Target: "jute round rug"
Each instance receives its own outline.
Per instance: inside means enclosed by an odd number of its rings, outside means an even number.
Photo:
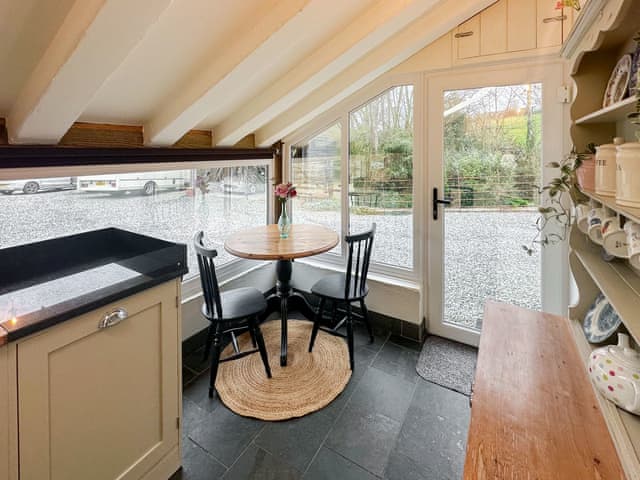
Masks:
[[[280,367],[280,320],[271,321],[260,325],[264,337],[273,378],[268,380],[259,354],[257,353],[232,361],[220,364],[216,381],[216,389],[222,402],[231,410],[239,415],[271,421],[284,420],[303,416],[326,406],[344,390],[351,376],[347,346],[345,340],[320,331],[316,340],[313,353],[307,352],[312,326],[312,322],[288,319],[288,359],[286,367]],[[250,334],[246,333],[238,337],[241,350],[252,349]],[[230,344],[222,353],[221,359],[233,352]]]

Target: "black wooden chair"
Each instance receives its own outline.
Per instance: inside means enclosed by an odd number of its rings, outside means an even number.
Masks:
[[[210,376],[209,397],[213,397],[219,363],[237,359],[256,352],[260,353],[268,379],[272,377],[264,340],[259,327],[258,316],[266,310],[267,304],[263,295],[258,289],[250,287],[239,288],[221,292],[218,283],[213,260],[217,255],[216,250],[206,248],[203,242],[204,232],[200,231],[194,237],[194,246],[196,250],[204,299],[202,307],[202,314],[210,322],[204,354],[204,359],[208,358],[213,346]],[[250,350],[240,351],[236,333],[248,330],[251,337],[254,348]],[[220,359],[224,334],[230,334],[234,353],[224,359]]]
[[[372,228],[366,232],[345,237],[348,248],[348,259],[345,274],[340,273],[326,276],[314,284],[311,289],[312,293],[320,298],[319,306],[315,318],[308,351],[312,352],[315,340],[320,329],[334,335],[340,336],[347,339],[351,369],[354,370],[354,345],[353,322],[354,317],[362,319],[367,327],[371,344],[374,339],[365,300],[368,293],[367,277],[376,225],[374,222]],[[333,328],[321,326],[324,308],[327,301],[333,302]],[[336,312],[339,306],[344,307],[345,316],[336,324]],[[351,305],[355,302],[359,302],[361,314],[354,313]],[[338,332],[340,328],[346,324],[347,335]]]

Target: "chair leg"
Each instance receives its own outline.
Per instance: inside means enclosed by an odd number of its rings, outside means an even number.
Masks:
[[[313,348],[318,332],[322,318],[322,314],[325,302],[325,298],[321,298],[314,322],[308,351],[311,352]]]
[[[347,314],[346,324],[347,328],[347,337],[348,349],[349,353],[350,367],[353,372],[354,368],[354,339],[353,324],[352,307],[350,302],[347,302],[346,308]]]
[[[249,332],[253,348],[257,348],[257,344],[256,340],[255,331],[250,326],[248,330]],[[256,324],[257,326],[257,323]]]
[[[211,351],[211,343],[212,345],[215,329],[214,331],[214,326],[211,322],[208,328],[207,335],[207,336],[203,358],[203,362],[207,360]]]
[[[220,324],[218,323],[215,328],[215,331],[212,348],[212,355],[211,364],[210,375],[209,398],[213,398],[213,394],[215,389],[215,384],[219,363],[220,356],[221,352],[222,336]]]
[[[370,322],[369,313],[365,303],[364,299],[361,299],[360,302],[362,316],[368,332],[370,340],[370,344],[374,342],[374,337],[371,324]]]
[[[268,359],[268,356],[263,336],[257,322],[257,319],[249,321],[249,329],[253,332],[252,336],[255,340],[257,344],[264,367],[268,378],[272,378],[272,375]]]

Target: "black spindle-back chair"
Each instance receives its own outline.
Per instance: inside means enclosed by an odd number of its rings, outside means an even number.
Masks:
[[[363,320],[367,328],[371,343],[374,339],[373,334],[365,301],[368,291],[367,279],[376,227],[374,222],[370,230],[362,233],[344,236],[348,247],[348,254],[345,274],[335,274],[324,277],[313,285],[311,292],[320,298],[319,306],[314,323],[308,351],[312,352],[319,329],[335,335],[346,337],[348,345],[351,369],[354,369],[354,351],[353,320],[354,316]],[[323,312],[326,301],[333,301],[334,323],[336,308],[340,303],[344,306],[345,316],[331,328],[322,327]],[[359,302],[361,314],[356,314],[352,309],[353,302]],[[346,324],[347,334],[340,334],[339,329]]]
[[[263,337],[258,324],[258,316],[266,310],[267,305],[263,295],[260,291],[252,287],[245,287],[221,292],[218,283],[214,261],[218,251],[204,247],[204,232],[200,231],[194,237],[194,247],[196,251],[204,300],[202,308],[202,315],[210,322],[204,354],[205,360],[212,350],[209,393],[209,397],[213,397],[219,363],[237,359],[256,352],[260,353],[268,379],[272,377]],[[255,348],[241,352],[235,333],[248,330]],[[226,333],[230,335],[234,353],[224,359],[220,359],[223,337]]]

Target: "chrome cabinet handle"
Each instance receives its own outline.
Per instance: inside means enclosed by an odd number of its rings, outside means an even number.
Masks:
[[[462,38],[472,36],[474,32],[472,31],[466,31],[468,32],[463,32],[457,33],[453,36],[456,38]]]
[[[559,15],[561,16],[552,17],[548,17],[543,19],[542,22],[545,23],[550,23],[556,21],[563,21],[567,19],[567,16],[565,15]]]
[[[119,308],[105,315],[99,323],[98,328],[101,329],[105,329],[116,325],[124,320],[128,318],[129,314],[124,308]]]

